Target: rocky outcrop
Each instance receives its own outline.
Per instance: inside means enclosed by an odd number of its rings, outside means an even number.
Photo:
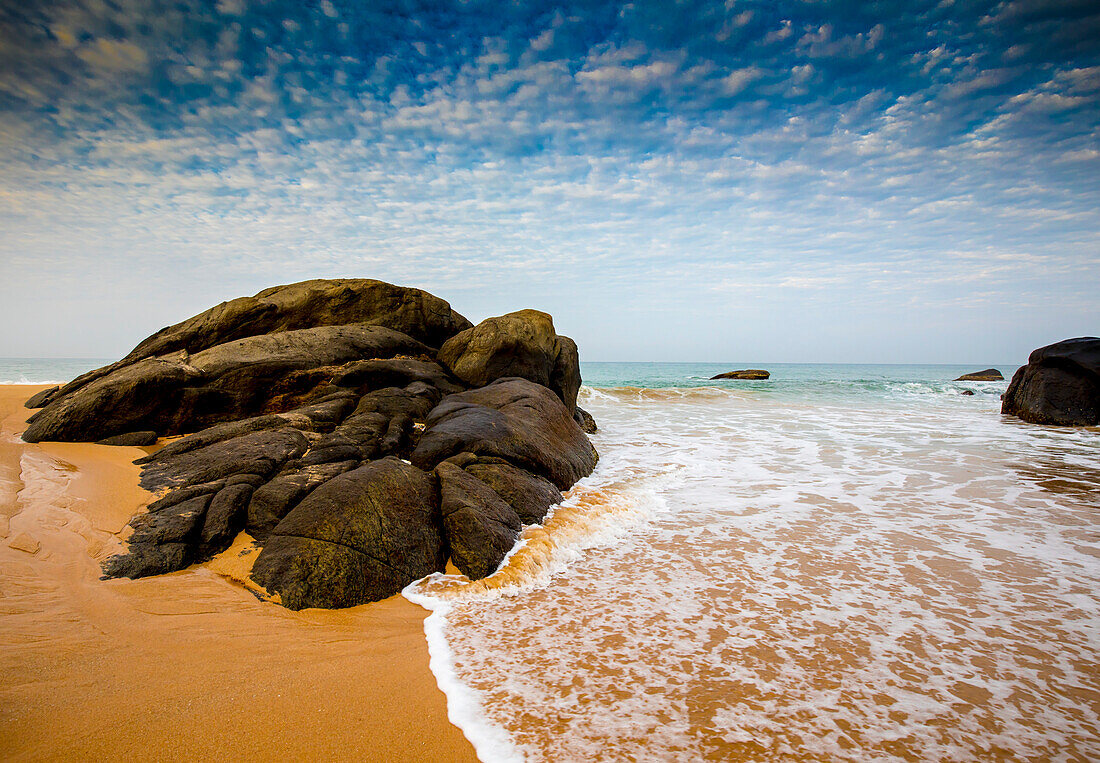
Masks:
[[[1060,425],[1100,425],[1100,337],[1082,337],[1063,341],[1032,351],[1027,364],[1016,371],[1003,398],[1002,413],[1011,414],[1032,423]]]
[[[303,329],[233,340],[188,356],[184,350],[168,356],[146,358],[115,369],[66,395],[60,395],[32,417],[22,439],[31,443],[46,440],[82,441],[95,440],[136,430],[152,430],[164,435],[174,435],[269,410],[290,407],[305,392],[312,392],[320,380],[310,377],[308,385],[301,385],[301,373],[346,364],[365,358],[392,358],[398,355],[420,355],[431,351],[427,346],[399,332],[379,326],[351,325]]]
[[[954,381],[1003,381],[1003,377],[1000,371],[996,369],[989,369],[981,371],[964,374]]]
[[[744,370],[738,370],[722,373],[712,377],[711,380],[765,380],[770,378],[770,372],[758,369],[746,369]]]
[[[553,389],[571,412],[575,409],[577,396],[581,381],[577,346],[571,339],[557,335],[550,315],[534,310],[524,310],[481,321],[477,326],[456,334],[441,347],[437,359],[468,386],[480,387],[503,377],[519,377]]]
[[[44,407],[60,390],[60,386],[53,386],[53,387],[43,390],[30,397],[24,404],[27,409],[34,409]]]
[[[430,469],[447,458],[466,452],[482,457],[496,457],[545,478],[564,491],[595,468],[598,457],[593,446],[560,400],[545,387],[520,378],[506,378],[477,389],[448,396],[428,415],[424,432],[410,458],[419,468]]]
[[[159,436],[184,435],[142,459],[141,484],[158,498],[131,520],[127,551],[104,563],[107,577],[139,577],[175,571],[224,551],[243,529],[262,545],[252,578],[287,607],[344,607],[391,596],[416,578],[444,569],[448,558],[471,579],[493,574],[527,523],[541,522],[566,489],[593,470],[598,456],[581,427],[596,424],[574,404],[580,381],[576,345],[555,333],[548,315],[527,310],[473,327],[435,296],[374,281],[311,281],[229,302],[148,338],[125,359],[52,392],[24,434],[24,439],[98,440],[110,444],[149,444]],[[463,376],[434,359],[437,349],[463,333],[452,360]],[[519,371],[535,379],[493,376]]]

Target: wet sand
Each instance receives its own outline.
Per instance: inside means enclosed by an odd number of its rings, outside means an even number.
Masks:
[[[137,468],[130,463],[143,449],[74,444],[25,445],[17,438],[29,414],[21,402],[42,387],[0,385],[0,758],[7,760],[94,759],[112,757],[163,760],[211,758],[476,761],[472,747],[447,718],[445,699],[429,670],[422,609],[400,597],[347,610],[292,612],[258,599],[233,579],[249,546],[246,536],[214,562],[169,575],[141,580],[99,581],[99,562],[121,546],[116,535],[149,496],[137,487]]]

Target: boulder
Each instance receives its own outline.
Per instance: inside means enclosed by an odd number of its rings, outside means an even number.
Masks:
[[[27,443],[48,440],[80,441],[95,440],[126,432],[147,429],[170,435],[207,427],[216,423],[272,411],[265,410],[277,391],[277,383],[292,371],[331,365],[365,357],[383,357],[427,351],[426,346],[407,336],[380,326],[323,326],[230,341],[189,356],[185,354],[143,359],[109,373],[66,395],[57,397],[38,413],[22,436]]]
[[[1002,413],[1015,415],[1030,423],[1076,426],[1100,425],[1100,337],[1081,337],[1066,340],[1037,349],[1030,354],[1028,364],[1016,371],[1003,398]]]
[[[451,559],[455,566],[472,581],[492,575],[514,545],[522,528],[522,522],[512,507],[498,496],[490,487],[452,463],[443,462],[434,470],[439,479],[442,520]]]
[[[44,407],[59,391],[59,386],[55,386],[48,389],[43,390],[33,395],[25,401],[24,406],[29,409],[34,409]]]
[[[550,507],[559,503],[563,500],[562,494],[554,484],[545,479],[505,462],[484,462],[476,461],[465,466],[465,471],[487,485],[502,499],[509,505],[524,524],[539,524],[545,519]]]
[[[428,471],[447,458],[465,452],[502,459],[551,481],[563,491],[594,470],[598,457],[592,445],[561,400],[546,387],[521,378],[504,378],[481,388],[448,396],[429,414],[424,432],[410,458],[419,467]]]
[[[571,339],[556,335],[551,317],[545,313],[534,310],[522,310],[501,316],[486,319],[474,327],[461,332],[447,340],[438,353],[439,362],[469,386],[482,387],[500,378],[519,377],[553,389],[572,413],[581,381],[576,344]]]
[[[598,430],[595,419],[590,413],[578,406],[574,410],[573,415],[574,419],[586,434],[595,434]]]
[[[711,380],[765,380],[770,378],[770,372],[759,369],[744,369],[721,373],[715,376],[711,377]]]
[[[1000,371],[996,369],[986,369],[986,370],[964,374],[954,381],[1003,381],[1004,379]]]
[[[392,596],[414,580],[445,568],[446,555],[442,535],[439,501],[432,478],[424,472],[395,458],[384,458],[338,476],[317,488],[278,524],[255,562],[252,578],[272,594],[278,594],[283,605],[295,610],[307,607],[347,607]]]
[[[99,440],[96,444],[115,446],[149,446],[155,444],[158,439],[157,433],[152,431],[138,431],[113,436]]]

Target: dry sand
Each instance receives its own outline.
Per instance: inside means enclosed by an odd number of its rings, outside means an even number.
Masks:
[[[29,413],[21,403],[41,387],[0,385],[0,759],[38,760],[124,758],[145,760],[288,759],[419,761],[476,761],[471,745],[447,719],[445,700],[430,672],[422,622],[427,612],[400,597],[347,610],[292,612],[258,599],[231,578],[240,572],[247,536],[214,562],[169,575],[141,580],[99,581],[99,561],[121,546],[116,535],[150,496],[137,487],[138,469],[130,463],[143,449],[76,444],[26,445],[17,438]]]

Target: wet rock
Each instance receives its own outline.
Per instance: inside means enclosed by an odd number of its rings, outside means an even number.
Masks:
[[[444,568],[445,558],[438,498],[432,478],[424,472],[397,459],[387,457],[341,475],[318,487],[280,522],[267,541],[254,566],[253,579],[273,594],[278,594],[283,605],[295,610],[307,607],[346,607],[390,597],[414,580]]]
[[[139,431],[117,435],[99,440],[96,444],[114,446],[147,446],[155,444],[158,438],[156,432],[150,431]]]
[[[33,395],[25,401],[24,406],[29,409],[35,409],[43,407],[50,402],[59,390],[59,386],[54,386],[50,388],[43,390]]]
[[[722,373],[712,377],[711,380],[765,380],[770,378],[770,372],[760,369],[745,369],[743,370],[738,370]]]
[[[519,377],[553,389],[572,413],[581,381],[576,344],[570,338],[557,336],[550,315],[534,310],[522,310],[513,313],[484,320],[476,326],[456,334],[441,347],[438,356],[440,362],[460,379],[471,386],[480,387],[502,378]]]
[[[1003,398],[1002,413],[1015,415],[1031,423],[1076,426],[1100,425],[1100,337],[1082,337],[1063,341],[1032,351],[1027,364],[1016,371]]]
[[[595,419],[590,413],[578,406],[574,410],[573,415],[574,419],[586,434],[595,434],[598,430]]]
[[[230,545],[233,539],[243,529],[247,508],[254,490],[253,486],[245,483],[234,483],[225,487],[214,496],[207,509],[199,539],[203,551],[202,555],[207,556],[219,553]]]
[[[413,463],[428,470],[451,456],[464,452],[497,457],[550,480],[563,491],[592,471],[598,458],[595,449],[560,399],[545,387],[524,379],[511,378],[499,380],[481,388],[448,396],[429,414],[424,432],[410,458]]]
[[[1003,381],[1003,377],[1000,371],[996,369],[986,369],[986,370],[964,374],[954,381]]]
[[[440,464],[435,471],[439,479],[443,523],[451,558],[456,567],[471,580],[481,579],[495,572],[518,538],[523,524],[515,511],[487,485],[453,464],[445,462]]]
[[[506,463],[490,463],[474,462],[464,467],[465,471],[487,485],[508,504],[509,504],[524,524],[537,524],[543,521],[550,507],[561,502],[563,498],[561,493],[555,485],[547,480],[524,470]]]
[[[959,393],[964,396],[974,396],[975,392],[971,390],[963,390]]]

